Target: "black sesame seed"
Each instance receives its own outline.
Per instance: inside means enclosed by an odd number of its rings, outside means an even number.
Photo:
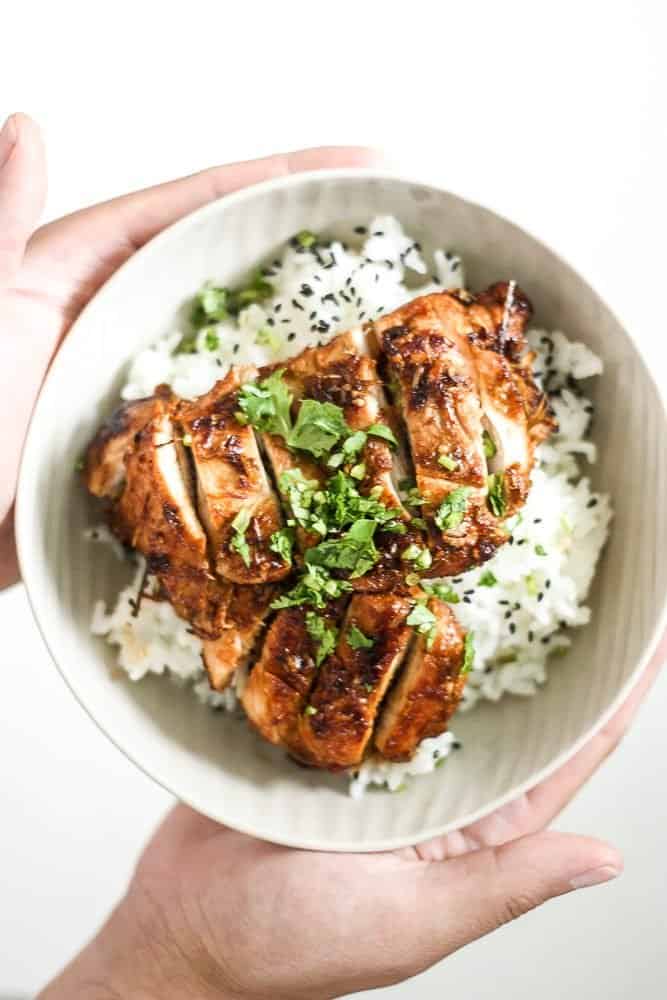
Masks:
[[[378,237],[382,237],[384,236],[384,232],[382,231],[376,231],[372,233],[372,235]]]
[[[465,595],[462,599],[463,603],[467,604],[471,604],[471,601],[470,597],[466,596]]]
[[[279,321],[283,324],[287,324],[291,323],[291,320],[288,318],[284,318]]]
[[[267,321],[267,325],[272,327],[275,326],[275,321],[272,317],[268,317],[266,323]]]
[[[341,321],[341,317],[336,315],[332,317],[332,322],[337,323],[338,323]]]
[[[505,612],[504,618],[507,620],[511,618],[513,611],[510,609]]]
[[[316,328],[321,332],[328,332],[329,328],[330,328],[329,323],[323,320],[320,320]]]
[[[309,320],[311,320],[311,321],[315,319],[317,315],[317,311],[315,310],[313,310],[309,315]]]
[[[287,337],[288,342],[289,341],[293,341],[296,337],[296,333],[294,332],[290,332]]]
[[[539,518],[534,518],[533,521],[534,524],[537,524],[542,522],[542,518],[541,518],[537,517]]]
[[[464,594],[467,595],[473,594],[475,592],[473,587],[472,589],[464,590]]]
[[[549,579],[548,578],[545,582],[545,588],[548,589],[551,587],[551,580]]]
[[[514,610],[519,610],[521,609],[521,605],[519,602],[515,602],[513,608],[514,606]]]
[[[562,629],[566,629],[568,628],[568,624],[565,620],[561,620],[559,623],[559,627]]]
[[[394,265],[393,261],[387,258],[384,262],[387,266],[389,269],[393,269]]]
[[[511,634],[515,634],[516,630],[516,624],[512,621],[509,626],[509,630]]]
[[[453,254],[451,252],[447,251],[445,253],[445,257],[448,261],[452,259]]]
[[[461,583],[462,581],[462,577],[456,577],[458,578],[453,578],[452,582],[456,584]]]
[[[534,632],[530,629],[527,634],[528,641],[531,643],[534,641]]]
[[[537,601],[540,602],[542,601],[544,597],[544,593],[543,592],[539,592],[537,596]]]
[[[458,750],[461,748],[462,744],[458,741],[454,741],[452,744],[452,749],[454,750]]]
[[[523,538],[517,541],[517,545],[520,546],[526,543],[527,539]]]
[[[451,271],[454,272],[459,269],[460,262],[458,261],[454,261],[451,266]]]
[[[501,605],[509,605],[510,602],[509,601],[504,599],[501,599],[497,602]]]
[[[306,297],[312,296],[314,293],[312,287],[306,283],[303,283],[300,288],[300,294]]]
[[[366,315],[365,311],[360,311],[358,316],[359,320],[363,320]]]
[[[304,306],[299,303],[297,299],[293,298],[292,301],[291,299],[293,307],[300,309],[302,311],[304,311]]]
[[[541,643],[547,645],[550,641],[550,636],[548,635],[541,638]]]
[[[345,292],[341,290],[339,293],[346,303],[351,303],[351,299]]]
[[[236,343],[233,347],[233,353],[235,354],[239,351],[240,345],[241,344]]]
[[[279,259],[275,259],[272,263],[272,267],[279,269],[282,267],[281,261]]]
[[[367,229],[365,226],[359,225],[354,228],[354,232],[359,235],[363,235],[367,233]]]
[[[345,285],[348,286],[350,286],[352,281],[352,276],[348,276],[345,281]]]
[[[508,540],[509,545],[513,545],[514,544],[514,540],[513,536],[510,536]]]
[[[586,506],[590,509],[595,507],[598,503],[598,498],[596,497],[592,497],[588,502]]]
[[[380,277],[379,273],[376,272],[375,277],[375,279],[374,279],[376,283],[378,282]]]
[[[273,310],[275,313],[279,313],[281,311],[282,307],[282,302],[279,302],[274,305]]]

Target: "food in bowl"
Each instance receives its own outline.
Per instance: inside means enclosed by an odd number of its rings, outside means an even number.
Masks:
[[[453,253],[434,252],[432,280],[409,286],[405,277],[428,273],[421,249],[391,217],[355,229],[356,248],[304,231],[245,287],[234,291],[207,284],[195,298],[191,328],[172,335],[134,359],[123,395],[126,401],[97,434],[86,455],[85,481],[93,494],[105,498],[113,536],[142,557],[133,586],[123,591],[111,613],[98,604],[92,628],[119,647],[119,662],[135,680],[150,670],[178,676],[214,705],[241,707],[261,735],[311,766],[350,772],[355,795],[374,782],[397,788],[407,775],[432,770],[457,744],[447,726],[455,710],[504,693],[530,694],[545,680],[547,656],[568,646],[567,628],[587,622],[583,604],[608,527],[610,504],[581,477],[576,455],[594,459],[594,447],[585,437],[592,411],[577,382],[602,370],[597,357],[561,335],[527,331],[531,304],[513,280],[474,294],[465,290],[462,262]]]

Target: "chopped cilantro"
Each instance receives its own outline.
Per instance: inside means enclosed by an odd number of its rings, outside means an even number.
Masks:
[[[293,398],[282,378],[284,370],[278,370],[257,385],[249,383],[242,386],[238,395],[238,404],[241,413],[252,426],[258,430],[278,435],[287,438],[292,428],[290,410]]]
[[[294,238],[299,245],[304,248],[307,249],[313,246],[317,241],[316,235],[310,231],[304,229],[297,233]]]
[[[525,576],[525,584],[527,593],[531,596],[536,596],[539,591],[539,586],[535,577],[532,573]]]
[[[219,335],[215,329],[211,328],[206,330],[204,341],[206,349],[213,352],[219,348],[220,340]]]
[[[478,583],[479,586],[490,587],[494,586],[499,582],[491,570],[485,570],[480,577]]]
[[[230,547],[239,554],[246,567],[250,567],[251,559],[250,549],[245,536],[248,527],[251,519],[251,510],[249,506],[241,508],[231,523],[234,533],[230,543]]]
[[[483,448],[485,456],[489,459],[494,457],[498,451],[495,443],[488,431],[484,430],[483,433]]]
[[[342,450],[344,456],[352,456],[361,450],[364,446],[367,439],[367,435],[365,431],[361,430],[353,433],[348,436],[343,443]]]
[[[415,569],[420,570],[428,569],[432,562],[431,551],[414,543],[412,543],[403,550],[401,557],[404,560],[413,562]]]
[[[205,326],[227,319],[229,315],[227,304],[228,292],[226,288],[217,286],[210,282],[206,282],[194,298],[190,317],[193,328],[198,330]]]
[[[407,506],[412,508],[424,505],[427,501],[419,493],[416,487],[411,487],[403,497],[404,502]]]
[[[192,435],[189,433],[185,433],[182,438],[182,443],[184,447],[191,447],[193,442]]]
[[[427,650],[431,648],[435,639],[437,628],[437,618],[425,603],[416,603],[407,618],[406,623],[414,628],[416,632],[424,636]]]
[[[341,408],[331,403],[324,403],[311,399],[304,399],[301,404],[295,425],[286,436],[287,446],[309,452],[316,458],[320,458],[334,447],[342,437],[347,436],[348,428]]]
[[[274,353],[278,352],[282,346],[283,340],[279,332],[269,327],[266,327],[259,330],[255,337],[255,345],[268,347]]]
[[[376,641],[368,637],[355,625],[352,625],[348,630],[346,638],[351,648],[355,650],[364,649],[371,649]]]
[[[346,580],[333,579],[326,568],[315,565],[309,565],[304,573],[291,590],[273,601],[271,605],[272,609],[279,609],[295,606],[310,605],[315,608],[320,609],[324,608],[329,600],[336,599],[353,588]]]
[[[270,540],[270,549],[282,558],[284,562],[291,564],[292,560],[292,551],[294,543],[294,532],[291,528],[287,527],[272,533]]]
[[[438,458],[438,464],[443,467],[449,471],[454,471],[459,467],[459,462],[450,456],[446,454],[440,454]]]
[[[535,544],[534,550],[537,555],[542,557],[547,556],[547,552],[544,547],[540,544]]]
[[[313,706],[309,704],[304,709],[304,716],[313,716],[317,714],[317,709]]]
[[[460,602],[460,598],[453,588],[447,584],[441,582],[421,581],[421,587],[425,592],[436,597],[445,602],[455,604]]]
[[[504,488],[504,476],[502,472],[491,475],[487,477],[488,491],[488,495],[487,500],[489,508],[496,517],[504,517],[507,507]]]
[[[411,587],[419,585],[420,581],[420,577],[418,573],[413,572],[406,574],[404,579],[406,584]]]
[[[306,551],[305,560],[307,565],[330,570],[336,569],[346,571],[351,579],[361,577],[373,567],[381,556],[374,543],[373,536],[377,525],[374,520],[362,519],[355,522],[344,535],[339,538],[324,541]]]
[[[281,493],[287,502],[294,518],[301,527],[310,530],[315,528],[315,517],[312,510],[315,494],[319,485],[316,480],[307,480],[299,468],[294,468],[285,471],[279,478],[278,485]],[[320,533],[322,535],[326,534],[326,525]]]
[[[318,615],[313,610],[306,613],[305,620],[306,628],[309,635],[316,647],[315,656],[316,665],[319,666],[335,648],[338,635],[338,630],[328,624],[326,619]]]
[[[474,657],[475,653],[474,644],[474,634],[471,630],[466,633],[464,644],[464,654],[463,663],[461,669],[461,674],[464,675],[472,671],[474,664]]]
[[[235,316],[248,305],[266,300],[274,294],[274,288],[264,277],[261,273],[257,272],[249,284],[241,289],[227,292],[225,305],[228,313]]]
[[[450,531],[458,527],[463,520],[465,514],[467,503],[467,497],[471,490],[467,487],[458,487],[449,493],[447,497],[443,500],[434,516],[435,523],[440,530],[444,532]]]
[[[366,467],[364,462],[354,465],[350,470],[350,476],[354,479],[359,481],[363,480],[366,474]]]

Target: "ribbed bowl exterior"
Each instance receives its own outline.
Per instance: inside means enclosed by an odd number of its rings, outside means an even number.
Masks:
[[[433,187],[361,170],[338,170],[273,181],[214,203],[174,225],[136,254],[98,293],[74,325],[49,374],[35,410],[23,458],[18,499],[18,535],[22,568],[36,618],[53,658],[78,700],[119,748],[176,796],[217,820],[263,838],[301,847],[342,850],[376,850],[412,843],[467,823],[530,787],[569,756],[610,713],[630,687],[648,657],[664,617],[667,576],[666,418],[660,396],[633,341],[590,287],[565,263],[531,236],[490,211]],[[243,722],[209,710],[161,677],[131,685],[114,666],[114,651],[88,632],[92,606],[99,597],[111,600],[130,573],[108,552],[83,540],[83,528],[100,520],[74,473],[75,460],[98,424],[114,405],[129,357],[174,325],[177,310],[205,279],[231,282],[301,228],[334,232],[340,223],[361,223],[378,213],[394,214],[428,249],[446,243],[463,255],[471,288],[515,276],[534,302],[537,323],[585,342],[605,360],[605,373],[596,383],[594,438],[600,454],[592,476],[597,487],[611,492],[615,511],[612,536],[601,561],[592,596],[593,624],[578,631],[570,654],[552,664],[549,683],[532,699],[509,698],[456,719],[455,729],[465,748],[433,774],[413,780],[403,794],[369,793],[360,802],[348,798],[344,780],[298,768],[255,737]]]

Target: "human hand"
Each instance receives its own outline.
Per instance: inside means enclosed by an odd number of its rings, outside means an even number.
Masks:
[[[375,157],[371,151],[354,147],[334,147],[304,150],[252,161],[218,167],[79,211],[34,231],[43,208],[46,190],[46,164],[41,136],[34,121],[19,113],[8,119],[0,134],[0,369],[7,373],[0,395],[0,421],[6,430],[0,460],[0,589],[19,580],[13,529],[13,504],[20,453],[32,408],[51,359],[79,313],[94,293],[126,259],[163,228],[207,202],[232,191],[269,178],[310,169],[371,164]]]
[[[596,840],[543,831],[623,737],[667,652],[664,639],[650,666],[621,710],[573,759],[538,787],[472,826],[421,845],[391,853],[359,855],[307,853],[266,844],[220,826],[180,805],[164,821],[142,856],[127,895],[93,943],[44,993],[40,1000],[106,1000],[113,997],[172,999],[245,998],[249,1000],[318,1000],[400,982],[492,930],[556,896],[614,878],[623,868],[618,851]]]

